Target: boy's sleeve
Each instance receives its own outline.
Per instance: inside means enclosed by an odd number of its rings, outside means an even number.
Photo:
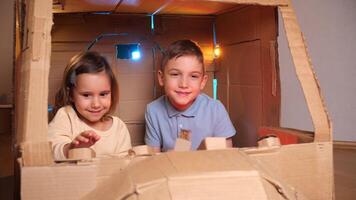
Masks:
[[[219,100],[216,107],[216,113],[217,113],[216,117],[217,123],[215,124],[214,137],[224,137],[228,138],[234,136],[236,133],[236,131],[224,106]]]
[[[154,120],[152,116],[153,116],[152,110],[151,112],[148,106],[145,113],[146,130],[145,139],[146,146],[147,145],[152,147],[156,147],[161,148],[161,140],[160,133],[157,131],[158,127],[157,120]]]
[[[72,132],[71,128],[72,126],[70,120],[68,116],[64,111],[64,109],[59,109],[54,118],[51,122],[48,127],[48,134],[49,140],[52,144],[52,149],[55,161],[56,160],[61,160],[66,159],[66,158],[63,152],[63,148],[65,144],[71,143],[72,139]]]

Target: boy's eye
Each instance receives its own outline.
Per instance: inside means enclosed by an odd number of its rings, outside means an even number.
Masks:
[[[180,74],[176,73],[170,73],[170,76],[178,76]]]
[[[194,74],[190,76],[195,79],[196,78],[200,78],[200,75],[198,74]]]

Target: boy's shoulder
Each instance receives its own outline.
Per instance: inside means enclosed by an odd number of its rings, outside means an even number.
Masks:
[[[148,104],[147,105],[147,110],[150,111],[157,110],[161,110],[165,108],[165,99],[166,99],[165,95],[162,95],[162,96],[153,101]]]
[[[216,100],[212,98],[206,94],[205,93],[201,93],[196,99],[197,102],[200,106],[205,107],[211,108],[214,107],[218,106],[222,104],[219,100]]]

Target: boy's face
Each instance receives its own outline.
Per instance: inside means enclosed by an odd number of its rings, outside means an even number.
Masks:
[[[204,87],[207,81],[207,75],[204,74],[203,67],[202,63],[200,63],[196,56],[189,55],[185,55],[177,58],[170,59],[165,66],[163,73],[161,70],[158,72],[158,76],[159,84],[164,87],[165,92],[171,104],[178,110],[182,111],[187,109],[194,101]]]

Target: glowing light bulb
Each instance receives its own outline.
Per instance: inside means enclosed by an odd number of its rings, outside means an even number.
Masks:
[[[131,54],[131,58],[134,60],[139,60],[141,58],[141,54],[139,50],[135,50],[137,51],[133,51]]]
[[[218,45],[216,45],[214,49],[214,54],[215,58],[218,58],[221,54],[220,46]]]

